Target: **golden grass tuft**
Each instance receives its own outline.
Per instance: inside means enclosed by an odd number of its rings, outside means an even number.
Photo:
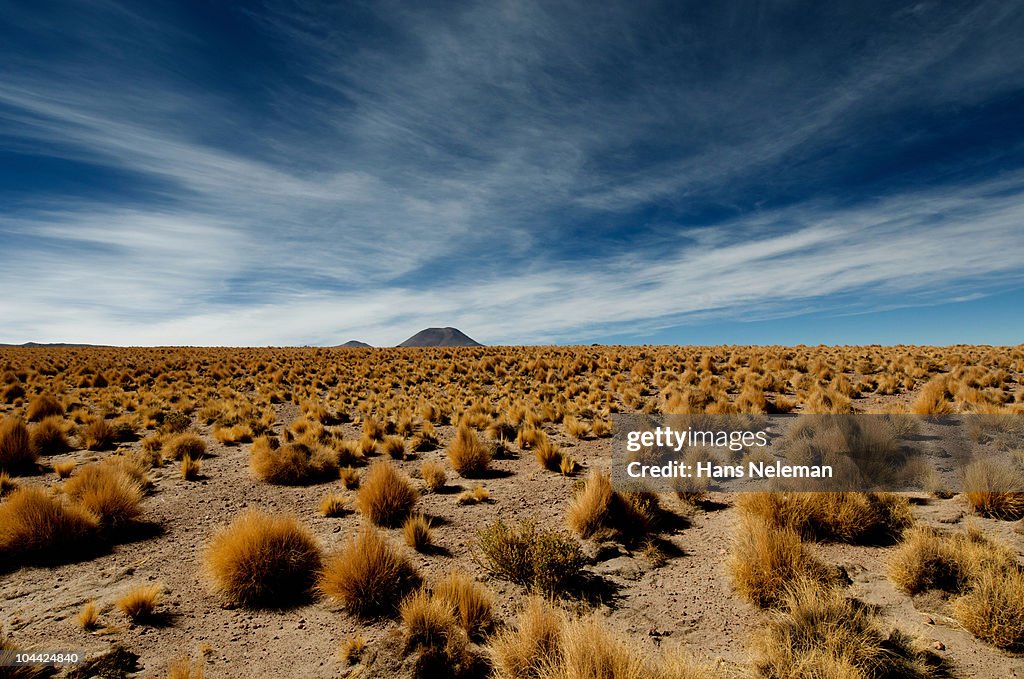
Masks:
[[[420,677],[461,676],[472,660],[468,652],[468,641],[465,631],[458,625],[451,607],[422,589],[407,597],[400,605],[400,616],[405,629],[405,651],[417,653],[413,676]]]
[[[311,533],[291,515],[272,515],[257,511],[251,511],[240,515],[213,535],[204,553],[204,564],[214,589],[229,601],[252,606],[268,606],[287,605],[303,598],[313,585],[322,562],[321,551]]]
[[[791,528],[807,539],[834,540],[858,544],[888,543],[899,537],[903,530],[913,523],[908,499],[904,497],[888,493],[825,492],[817,493],[783,492],[757,492],[741,494],[737,504],[742,513],[758,517],[777,528]]]
[[[406,544],[419,552],[423,552],[429,550],[433,544],[433,536],[430,522],[420,511],[407,517],[403,525],[403,536]]]
[[[0,424],[0,469],[12,473],[32,469],[37,459],[37,451],[32,445],[28,428],[20,418],[15,416],[6,416]]]
[[[128,473],[122,465],[105,462],[88,463],[62,485],[68,497],[98,517],[101,525],[107,527],[122,525],[136,519],[142,512],[141,504],[143,493],[141,484]]]
[[[342,642],[340,649],[340,657],[343,662],[348,665],[352,665],[358,662],[366,648],[366,639],[360,634],[356,634]]]
[[[460,425],[453,440],[450,444],[447,451],[448,459],[453,469],[461,476],[470,477],[484,473],[488,469],[492,456],[490,448],[480,441],[475,431],[467,425]]]
[[[176,660],[171,663],[168,668],[168,679],[203,679],[205,672],[203,660],[202,658],[197,659],[194,665],[188,656]]]
[[[1024,518],[1024,476],[1016,466],[1008,460],[997,460],[990,458],[981,458],[969,464],[964,470],[964,480],[965,496],[971,508],[981,515],[1006,520],[1016,520]]]
[[[95,601],[89,601],[83,607],[76,616],[75,620],[82,629],[86,631],[94,631],[100,627],[99,616],[99,610]]]
[[[1018,567],[1007,569],[985,569],[972,581],[971,588],[966,594],[953,602],[954,616],[966,629],[979,638],[1003,649],[1017,651],[1024,649],[1024,572]]]
[[[134,622],[144,622],[154,617],[157,608],[163,599],[164,586],[158,583],[148,585],[139,585],[130,589],[115,602],[118,609]]]
[[[76,460],[62,460],[64,461],[54,462],[52,465],[53,470],[60,479],[66,479],[71,476],[72,473],[76,466]]]
[[[359,471],[350,466],[339,469],[339,477],[343,485],[347,489],[352,490],[359,487],[360,479]]]
[[[631,640],[612,633],[596,614],[574,618],[540,598],[531,597],[519,614],[515,624],[500,631],[489,645],[495,679],[715,679],[724,676],[718,669],[696,663],[678,649],[660,654],[645,652]]]
[[[762,608],[776,607],[786,600],[788,587],[794,582],[804,579],[827,585],[837,582],[838,574],[812,554],[807,545],[803,544],[798,533],[791,528],[770,526],[758,518],[744,517],[739,526],[735,544],[728,564],[734,589],[747,600]]]
[[[541,598],[531,596],[518,616],[515,626],[501,630],[491,642],[490,647],[496,675],[499,679],[540,679],[545,676],[545,670],[559,662],[565,618],[564,613]]]
[[[562,453],[558,445],[550,440],[548,437],[543,437],[537,444],[533,446],[534,454],[536,460],[541,467],[553,471],[559,471],[562,464]]]
[[[30,422],[36,422],[52,416],[60,417],[64,415],[64,408],[58,400],[49,394],[41,394],[30,400],[29,405],[26,411],[26,419]]]
[[[80,432],[80,436],[83,444],[89,451],[96,451],[108,449],[113,447],[116,440],[116,432],[114,428],[106,419],[100,418],[93,418]]]
[[[492,597],[487,589],[462,571],[451,571],[446,577],[434,586],[433,595],[448,605],[454,612],[459,623],[471,639],[481,639],[492,626]]]
[[[418,500],[418,494],[409,479],[388,462],[379,460],[370,467],[359,489],[356,502],[359,511],[374,523],[383,526],[395,526],[402,522],[412,510]]]
[[[277,445],[276,440],[265,436],[255,439],[251,448],[249,460],[250,468],[256,477],[262,481],[277,485],[300,485],[330,478],[340,474],[336,452],[318,444],[311,446],[300,442]]]
[[[68,451],[71,447],[63,427],[63,422],[59,416],[51,416],[41,420],[29,428],[31,444],[37,454],[49,455]]]
[[[791,586],[783,610],[775,613],[766,626],[756,633],[753,644],[754,666],[760,676],[782,679],[804,679],[811,677],[838,679],[857,679],[869,677],[899,677],[909,679],[925,679],[935,676],[935,666],[929,656],[900,631],[884,629],[880,619],[861,603],[846,598],[836,590],[822,588],[808,581],[797,581]]]
[[[969,528],[966,532],[949,535],[943,534],[930,527],[916,526],[904,533],[904,540],[893,553],[888,564],[888,576],[899,589],[909,594],[916,594],[932,589],[938,589],[953,593],[957,593],[968,587],[970,582],[989,570],[1010,570],[1016,563],[1016,556],[1012,550],[988,538],[975,528]]]
[[[395,460],[401,460],[405,458],[406,450],[405,440],[400,436],[387,436],[382,443],[382,449],[388,456]]]
[[[0,505],[0,556],[28,558],[72,557],[95,538],[98,520],[94,514],[78,506],[53,497],[39,487],[25,487],[12,491]]]
[[[566,517],[569,528],[582,538],[600,538],[616,536],[624,540],[633,541],[641,539],[651,532],[656,519],[657,507],[655,496],[643,493],[619,493],[612,488],[610,473],[594,470],[570,501]]]
[[[334,518],[344,516],[349,512],[348,503],[344,495],[337,493],[330,493],[322,498],[317,509],[323,517]]]
[[[466,490],[458,495],[457,502],[461,505],[478,504],[486,502],[490,499],[490,493],[484,486],[477,484],[472,489]]]
[[[387,540],[383,534],[371,526],[365,526],[357,535],[346,542],[340,551],[328,556],[319,577],[319,587],[322,592],[344,604],[349,611],[356,615],[365,616],[390,613],[395,609],[402,597],[414,587],[419,579],[415,569],[409,560]]]
[[[432,491],[436,491],[443,487],[447,480],[446,472],[443,464],[432,461],[425,461],[421,466],[420,473],[427,488]]]
[[[188,456],[194,459],[200,459],[206,454],[206,445],[202,438],[195,434],[187,432],[183,432],[172,436],[164,441],[161,452],[163,457],[169,459],[176,461]]]
[[[180,468],[181,476],[184,480],[195,480],[199,478],[201,473],[202,463],[200,459],[192,457],[187,453],[181,457],[181,464]]]
[[[0,471],[0,499],[18,488],[18,483],[5,471]]]

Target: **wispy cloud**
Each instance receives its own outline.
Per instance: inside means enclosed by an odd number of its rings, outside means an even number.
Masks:
[[[211,41],[234,38],[189,30],[174,19],[106,2],[92,9],[136,30],[135,39],[110,40],[110,25],[98,20],[62,27],[78,36],[79,51],[45,55],[20,50],[0,78],[0,152],[72,164],[86,185],[90,168],[107,168],[138,179],[132,191],[85,198],[42,183],[4,192],[9,207],[1,213],[0,341],[82,341],[125,344],[264,344],[337,343],[353,337],[380,344],[394,344],[424,325],[457,325],[486,342],[561,342],[726,318],[788,314],[838,304],[853,309],[975,298],[1022,283],[1024,173],[1002,155],[1024,142],[1020,135],[962,151],[965,121],[948,110],[983,111],[1024,86],[1024,59],[1007,58],[1024,21],[1017,3],[981,3],[963,11],[926,3],[882,16],[849,12],[849,44],[834,44],[833,35],[789,46],[796,23],[779,8],[751,18],[710,12],[705,16],[670,16],[673,8],[575,7],[525,3],[479,3],[444,12],[411,5],[327,6],[282,3],[234,16],[273,60],[211,75],[196,69]],[[39,25],[15,11],[11,23],[33,32],[54,30],[53,18]],[[260,85],[240,93],[240,77]]]

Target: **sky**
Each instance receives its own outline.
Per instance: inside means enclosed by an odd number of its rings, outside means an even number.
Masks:
[[[1024,343],[1024,3],[1014,0],[967,2],[387,2],[0,1],[0,342],[76,342],[124,345],[335,345],[350,339],[391,346],[427,326],[454,326],[486,344],[925,344]]]

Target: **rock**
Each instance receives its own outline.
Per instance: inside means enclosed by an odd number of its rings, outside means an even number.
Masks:
[[[944,651],[946,648],[944,644],[940,641],[935,641],[932,645],[932,649],[939,651]]]

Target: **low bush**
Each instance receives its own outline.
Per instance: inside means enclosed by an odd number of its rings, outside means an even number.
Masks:
[[[525,521],[514,527],[509,526],[499,519],[489,526],[479,531],[477,537],[477,546],[484,560],[484,566],[498,577],[527,586],[545,594],[556,594],[564,590],[576,576],[586,561],[578,543],[558,532],[539,528],[531,521]]]

